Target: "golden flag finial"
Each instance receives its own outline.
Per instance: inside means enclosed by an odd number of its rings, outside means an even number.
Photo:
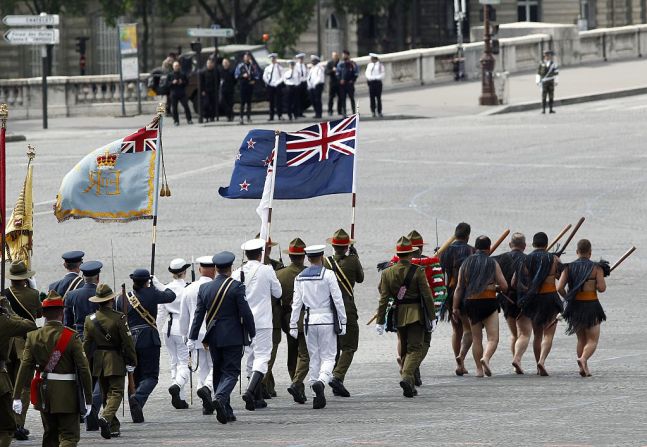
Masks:
[[[159,116],[163,116],[166,112],[166,105],[162,102],[160,102],[157,108],[157,113]]]
[[[4,104],[0,104],[0,119],[2,127],[5,128],[6,126],[6,122],[9,114],[8,111],[8,105],[3,103]]]
[[[36,154],[35,148],[31,145],[28,145],[27,147],[27,151],[26,153],[30,161],[34,159]]]

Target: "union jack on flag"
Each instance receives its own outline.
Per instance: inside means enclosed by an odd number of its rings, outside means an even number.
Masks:
[[[339,120],[319,123],[295,132],[286,132],[287,166],[298,166],[307,163],[328,160],[335,152],[342,155],[355,155],[357,132],[357,114]]]
[[[120,151],[122,153],[134,153],[150,151],[155,151],[157,142],[159,127],[159,117],[155,117],[152,122],[145,127],[140,129],[134,133],[123,138]]]

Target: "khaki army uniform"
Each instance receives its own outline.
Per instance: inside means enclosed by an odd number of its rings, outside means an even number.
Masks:
[[[35,322],[37,318],[42,317],[42,306],[39,297],[39,292],[29,287],[18,287],[11,286],[2,293],[8,298],[13,310],[18,316]],[[12,382],[15,383],[21,363],[22,356],[25,344],[25,337],[14,337],[10,342],[7,369]],[[25,388],[21,397],[22,405],[22,413],[19,415],[14,414],[18,427],[24,427],[26,414],[29,407],[30,397],[30,388]]]
[[[27,336],[22,361],[14,391],[13,399],[19,399],[24,388],[29,387],[36,369],[42,372],[47,388],[41,386],[36,409],[40,411],[44,429],[42,446],[72,447],[77,445],[80,439],[79,414],[85,414],[85,405],[90,405],[92,397],[92,383],[88,363],[83,351],[80,338],[75,332],[55,367],[50,373],[43,372],[64,329],[61,321],[47,321],[42,328],[31,332]],[[79,394],[78,382],[80,382],[83,392],[84,402],[79,402]]]
[[[105,418],[109,425],[111,433],[116,434],[120,432],[120,423],[116,416],[117,411],[123,400],[126,371],[126,365],[136,366],[137,358],[134,344],[125,314],[114,310],[107,306],[102,306],[93,314],[86,317],[84,328],[84,334],[83,349],[90,360],[92,376],[98,380],[100,385],[104,407],[100,417]]]
[[[404,358],[402,364],[401,378],[413,387],[414,383],[414,374],[423,359],[423,348],[425,335],[424,316],[420,300],[424,298],[427,309],[433,312],[434,306],[432,294],[423,268],[417,268],[410,285],[403,299],[404,304],[397,304],[397,317],[396,326],[402,345]],[[389,301],[397,296],[399,289],[404,284],[406,275],[412,262],[405,260],[400,260],[394,265],[383,271],[379,287],[380,293],[379,306],[377,312],[377,323],[381,325],[385,324],[385,314]],[[436,315],[428,315],[428,319],[434,319]]]
[[[10,445],[13,436],[16,429],[16,425],[15,414],[12,409],[12,396],[13,388],[12,381],[7,370],[7,363],[11,337],[24,337],[27,333],[36,329],[35,323],[29,319],[24,319],[14,315],[10,316],[3,308],[0,311],[0,447],[6,447]]]
[[[290,378],[293,383],[302,384],[308,372],[309,366],[309,357],[303,331],[303,314],[300,320],[299,327],[299,334],[297,340],[289,335],[289,322],[292,310],[292,302],[294,291],[294,280],[306,267],[294,264],[290,264],[289,266],[277,272],[277,277],[281,285],[282,293],[281,300],[277,302],[281,309],[281,326],[286,335],[288,348],[287,361],[287,365]]]
[[[264,394],[264,398],[276,397],[275,382],[272,371],[273,367],[281,340],[281,327],[282,309],[279,300],[272,299],[272,319],[273,323],[272,338],[272,348],[270,360],[268,363],[268,370],[263,379],[262,382]],[[277,273],[284,268],[283,263],[274,259],[270,259],[270,264],[274,270]]]
[[[358,313],[354,298],[354,287],[356,283],[362,283],[364,279],[363,267],[356,255],[345,256],[336,255],[324,259],[324,266],[329,269],[335,272],[343,297],[347,320],[346,334],[339,337],[338,346],[338,359],[332,375],[343,383],[346,374],[352,362],[354,355],[358,348],[359,336]],[[341,271],[337,271],[337,265]]]

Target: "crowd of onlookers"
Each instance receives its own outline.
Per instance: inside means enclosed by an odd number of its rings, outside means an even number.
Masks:
[[[330,117],[335,113],[342,116],[356,112],[355,85],[359,77],[359,67],[350,57],[350,53],[344,49],[341,58],[337,52],[333,52],[330,59],[324,63],[319,55],[310,55],[309,64],[305,62],[305,53],[299,53],[285,66],[280,63],[276,52],[269,55],[270,63],[262,71],[249,52],[245,53],[241,62],[234,67],[230,59],[224,58],[220,61],[213,55],[208,58],[204,66],[198,69],[198,97],[201,114],[200,121],[213,121],[223,116],[229,121],[234,121],[234,102],[238,101],[240,124],[251,121],[252,102],[257,85],[264,84],[265,98],[269,103],[269,120],[283,120],[286,115],[290,121],[305,117],[304,111],[312,106],[315,118],[323,118],[323,94],[327,83],[328,89],[327,110]],[[162,76],[159,83],[161,88],[167,95],[167,113],[173,116],[174,125],[179,126],[179,105],[183,108],[188,125],[193,123],[189,102],[189,78],[187,74],[192,68],[184,69],[176,54],[172,53],[162,63]],[[382,82],[385,72],[384,66],[376,54],[370,52],[371,62],[366,66],[365,75],[369,89],[371,114],[375,117],[382,116]],[[236,83],[240,89],[236,96]],[[350,109],[346,106],[350,100]]]

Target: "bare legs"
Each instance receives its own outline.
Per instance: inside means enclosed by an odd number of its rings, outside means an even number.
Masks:
[[[476,366],[477,372],[476,377],[483,377],[484,374],[488,376],[492,375],[489,365],[490,360],[497,348],[499,340],[499,323],[498,312],[494,312],[482,322],[471,326],[472,337],[473,339],[472,351]],[[483,348],[483,328],[485,328],[487,339],[485,350]]]
[[[510,337],[510,347],[512,355],[514,356],[515,350],[515,346],[518,336],[518,332],[517,327],[516,318],[509,317],[505,319],[507,323],[510,331],[511,336]]]
[[[453,331],[452,338],[452,346],[454,353],[457,366],[455,371],[457,375],[461,376],[468,373],[468,372],[464,365],[465,358],[472,344],[472,335],[469,320],[466,316],[461,316],[461,320],[459,322],[451,321]]]
[[[591,375],[590,371],[589,371],[587,362],[597,349],[600,333],[600,323],[590,328],[581,330],[577,332],[578,342],[577,348],[578,358],[578,364],[580,368],[580,375],[583,377],[590,377]]]
[[[538,373],[542,376],[549,376],[544,365],[547,357],[552,349],[552,345],[557,326],[557,323],[551,325],[548,327],[539,327],[535,326],[534,330],[537,337],[541,331],[542,336],[541,341],[540,355],[537,364]],[[547,321],[554,321],[557,315],[556,313]]]
[[[531,334],[533,330],[533,326],[531,320],[527,317],[521,314],[516,321],[516,324],[518,335],[513,352],[513,359],[512,366],[514,367],[517,374],[523,374],[523,370],[521,367],[521,359],[528,347]],[[535,341],[539,339],[535,334]],[[533,345],[537,343],[533,343]]]

